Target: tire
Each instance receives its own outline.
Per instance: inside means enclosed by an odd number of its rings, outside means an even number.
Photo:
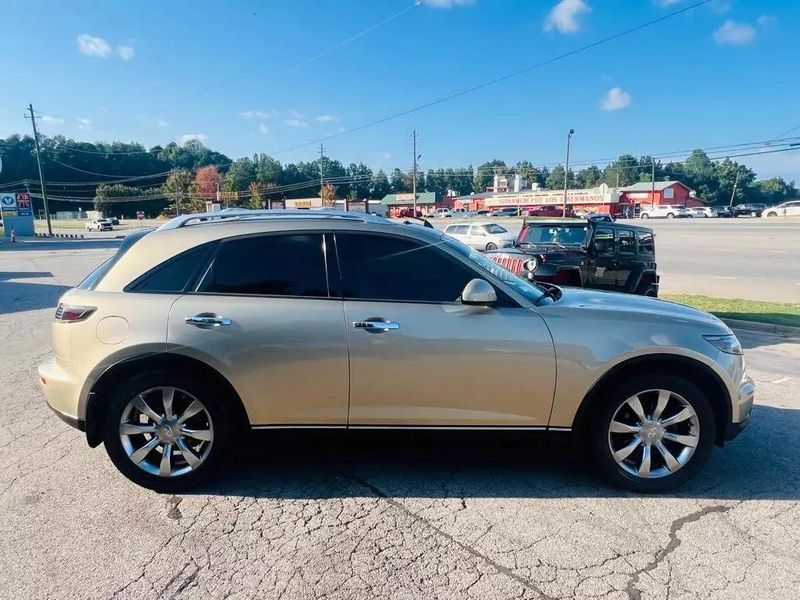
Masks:
[[[709,458],[716,435],[716,425],[713,411],[709,401],[701,390],[691,382],[679,376],[665,373],[655,373],[647,375],[640,375],[622,383],[606,395],[589,426],[592,454],[600,471],[612,484],[640,493],[653,493],[666,491],[682,485],[699,472]],[[637,434],[627,431],[610,432],[612,420],[616,422],[615,429],[641,421],[628,399],[638,398],[642,414],[649,418],[656,409],[662,390],[670,393],[660,421],[646,420]],[[645,462],[645,450],[650,456],[650,476],[645,477],[638,474]],[[658,424],[677,416],[679,420],[665,428]],[[683,441],[679,442],[660,437],[665,431],[673,437],[678,436]],[[671,469],[664,454],[658,447],[659,442],[673,462]],[[614,457],[615,450],[618,454],[629,452],[620,462]],[[689,413],[691,417],[679,418]]]
[[[641,213],[640,215],[640,219],[649,219],[649,217],[648,213]]]
[[[756,211],[752,211],[750,214],[751,217],[757,217],[758,215]]]
[[[647,285],[641,290],[640,295],[657,298],[658,296],[658,287],[654,285]]]
[[[485,250],[488,251],[493,251],[497,249],[497,245],[495,243],[491,243],[491,242],[487,244]]]
[[[120,472],[134,483],[158,492],[175,492],[196,486],[210,476],[225,457],[234,424],[232,412],[224,403],[227,394],[214,382],[206,378],[154,370],[144,372],[120,384],[111,396],[103,430],[103,439],[107,454]],[[139,398],[144,398],[147,405],[155,415],[164,417],[164,388],[174,388],[172,407],[175,418],[186,415],[188,407],[198,401],[204,410],[185,419],[194,433],[210,436],[205,441],[188,436],[178,435],[182,441],[176,441],[169,446],[172,450],[168,464],[171,476],[160,475],[159,468],[164,470],[163,449],[165,445],[159,438],[163,433],[133,433],[123,437],[121,424],[150,428],[153,421],[132,405]],[[156,442],[137,465],[134,461],[135,451]],[[169,433],[174,434],[180,429],[172,421]],[[187,447],[192,460],[179,447],[182,442]],[[209,420],[208,427],[202,424]],[[155,424],[152,429],[159,429]]]
[[[772,211],[770,212],[768,212],[766,216],[769,217],[776,217],[778,216],[776,212]]]
[[[672,219],[676,216],[672,213],[668,213],[666,216],[667,219]]]

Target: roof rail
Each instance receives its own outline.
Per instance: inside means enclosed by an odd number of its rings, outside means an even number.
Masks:
[[[384,223],[385,219],[373,215],[334,210],[267,209],[263,210],[239,209],[231,209],[213,212],[186,214],[178,216],[161,225],[158,230],[166,230],[177,229],[196,224],[229,221],[239,221],[269,219],[337,219],[360,222],[371,222]]]

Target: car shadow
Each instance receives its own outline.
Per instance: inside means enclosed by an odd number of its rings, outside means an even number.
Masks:
[[[309,432],[263,431],[238,440],[231,456],[214,480],[190,493],[285,499],[351,497],[378,495],[394,498],[485,498],[637,497],[635,493],[609,486],[593,472],[587,451],[572,450],[566,433],[543,436],[519,433],[473,432],[352,431]],[[715,448],[709,463],[697,477],[667,497],[687,498],[799,500],[800,496],[800,442],[796,433],[800,428],[800,411],[757,405],[751,426],[723,449]]]
[[[71,287],[62,285],[42,283],[33,283],[9,281],[2,277],[9,272],[0,273],[0,315],[50,308],[55,309],[59,298]],[[50,276],[50,273],[37,275],[43,277]],[[20,277],[12,273],[14,279]]]

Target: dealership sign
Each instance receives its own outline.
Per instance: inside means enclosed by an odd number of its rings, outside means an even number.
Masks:
[[[561,204],[564,200],[564,190],[535,190],[526,192],[498,194],[487,197],[484,203],[486,207],[517,206],[546,205]],[[619,193],[609,191],[608,185],[602,184],[599,188],[567,190],[567,203],[572,205],[591,204],[607,204],[619,202]]]

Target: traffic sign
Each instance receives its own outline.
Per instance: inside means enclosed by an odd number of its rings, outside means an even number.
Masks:
[[[145,216],[145,215],[144,211],[139,210],[136,214],[136,218],[139,220],[143,220]]]

